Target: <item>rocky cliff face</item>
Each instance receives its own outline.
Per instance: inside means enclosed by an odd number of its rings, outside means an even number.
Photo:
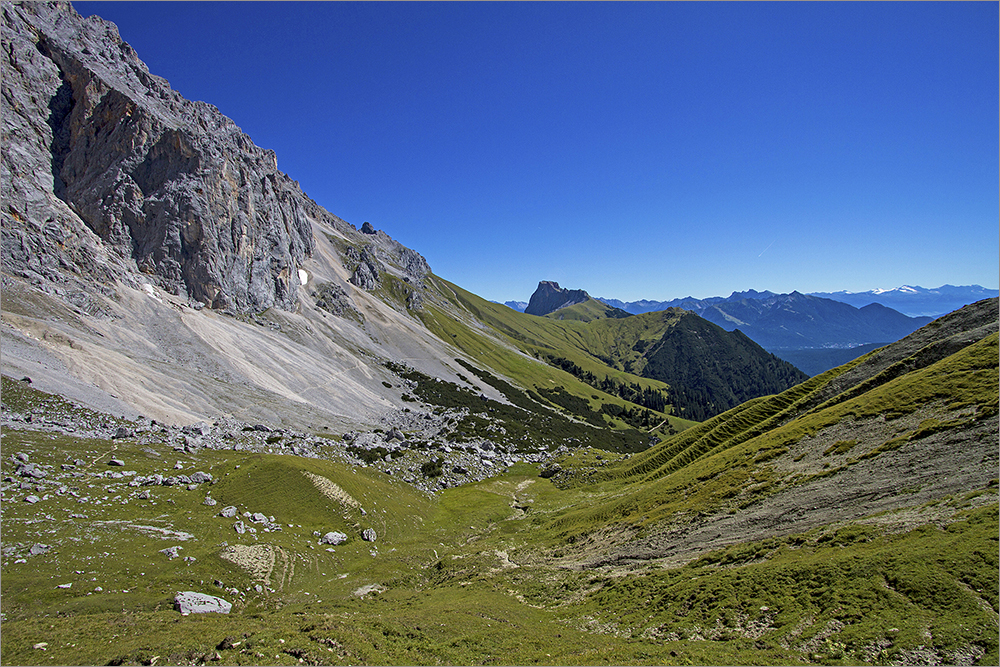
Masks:
[[[260,311],[272,306],[293,310],[300,285],[297,268],[314,250],[312,223],[321,220],[343,234],[374,243],[417,281],[430,270],[423,258],[381,234],[363,235],[310,200],[293,180],[278,170],[275,153],[257,146],[230,120],[209,104],[185,100],[162,78],[152,75],[111,23],[95,17],[84,19],[67,3],[3,3],[3,44],[2,255],[4,272],[68,293],[118,281],[135,286],[147,281],[211,307],[238,312]]]
[[[585,290],[570,290],[561,288],[557,282],[549,281],[541,281],[530,298],[528,306],[524,309],[525,313],[534,315],[543,316],[558,309],[587,301],[591,297]]]

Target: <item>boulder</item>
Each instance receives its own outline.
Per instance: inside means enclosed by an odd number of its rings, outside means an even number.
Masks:
[[[226,518],[232,518],[236,516],[238,511],[235,506],[227,506],[221,510],[219,516]]]
[[[363,540],[370,542],[375,542],[377,537],[376,532],[371,528],[367,528],[362,531],[361,536]]]
[[[199,471],[194,473],[189,476],[190,483],[198,484],[211,482],[213,478],[211,474]]]
[[[34,463],[28,463],[18,466],[17,471],[18,474],[23,477],[27,477],[35,479],[39,479],[44,478],[47,474],[47,472],[39,468]]]
[[[221,598],[215,596],[189,591],[179,592],[175,595],[175,603],[179,612],[183,614],[198,613],[218,613],[229,614],[232,607],[232,604]]]
[[[211,426],[204,422],[198,422],[184,427],[183,426],[182,432],[190,435],[203,436],[208,435],[211,431]]]
[[[322,536],[320,540],[321,544],[337,545],[347,541],[347,535],[338,531],[332,531],[334,532],[329,532]]]

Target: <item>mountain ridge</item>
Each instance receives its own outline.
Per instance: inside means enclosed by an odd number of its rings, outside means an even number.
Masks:
[[[878,303],[896,310],[909,317],[940,316],[980,300],[1000,296],[1000,291],[984,288],[979,285],[955,286],[946,284],[940,287],[928,289],[917,286],[903,286],[892,289],[878,289],[861,292],[852,292],[845,290],[830,292],[810,292],[805,294],[850,304],[859,309],[872,303]],[[708,297],[700,300],[693,297],[676,298],[668,301],[642,300],[627,302],[618,299],[597,297],[601,301],[635,314],[673,307],[695,309],[723,301],[774,297],[779,294],[765,290],[761,292],[750,289],[743,292],[733,291],[729,297]]]

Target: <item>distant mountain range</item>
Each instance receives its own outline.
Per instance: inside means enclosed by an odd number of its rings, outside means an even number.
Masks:
[[[984,288],[978,285],[964,286],[943,285],[937,288],[930,289],[917,286],[904,286],[888,290],[878,289],[861,292],[844,291],[808,293],[808,295],[838,301],[859,308],[876,303],[893,309],[909,317],[937,317],[983,299],[1000,296],[1000,291]],[[765,299],[779,295],[769,291],[758,292],[752,289],[744,292],[734,292],[728,297],[710,297],[702,300],[688,297],[664,301],[643,300],[628,302],[615,299],[597,297],[600,301],[634,314],[676,307],[697,311],[708,304],[745,299]],[[517,308],[514,304],[519,302],[509,302],[505,305],[524,311],[523,307]]]
[[[800,293],[778,294],[768,291],[733,292],[729,297],[698,299],[690,297],[661,302],[647,300],[628,302],[612,299],[595,299],[614,309],[601,316],[623,317],[626,313],[641,314],[675,308],[691,311],[728,331],[738,330],[768,351],[792,363],[809,375],[815,375],[846,362],[876,347],[898,340],[931,321],[931,316],[911,317],[874,301],[858,307],[837,299]],[[518,302],[507,302],[508,307],[531,314],[576,318],[582,317],[569,306],[585,303],[591,297],[583,290],[567,290],[550,281],[542,281],[527,307]],[[915,288],[870,292],[868,298],[883,296],[888,299],[922,298],[924,304],[934,303],[935,295],[953,300],[974,297],[990,292],[978,286],[974,287],[927,290]]]
[[[658,304],[667,307],[680,307],[691,311],[729,331],[738,329],[768,351],[794,364],[809,375],[815,375],[846,362],[876,347],[898,340],[931,321],[931,317],[910,317],[878,303],[870,303],[860,308],[834,299],[798,293],[779,294],[750,290],[746,292],[735,292],[727,298],[715,297],[700,300],[689,297]],[[626,303],[606,299],[607,304],[629,311],[650,308],[654,301]]]
[[[877,289],[864,292],[853,292],[811,293],[815,296],[837,300],[858,307],[876,303],[892,308],[910,317],[929,316],[935,318],[980,300],[1000,296],[1000,290],[988,289],[978,285],[964,286],[943,285],[937,288],[930,289],[917,286],[904,286],[888,290]]]

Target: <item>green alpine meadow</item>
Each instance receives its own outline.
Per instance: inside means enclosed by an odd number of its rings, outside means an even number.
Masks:
[[[697,36],[716,6],[582,3],[571,22],[563,4],[281,3],[282,17],[270,3],[80,3],[3,1],[0,288],[0,665],[995,665],[1000,663],[1000,436],[997,292],[977,286],[873,290],[869,296],[961,306],[914,318],[873,302],[859,308],[819,296],[748,291],[717,298],[614,303],[542,278],[528,302],[496,303],[436,273],[426,258],[373,223],[348,223],[309,197],[275,150],[261,147],[215,105],[183,96],[198,80],[154,73],[122,35],[156,33],[162,62],[186,61],[253,96],[252,113],[287,101],[276,122],[321,158],[346,208],[367,208],[405,235],[447,226],[448,238],[429,251],[486,266],[512,244],[553,271],[629,278],[677,290],[721,260],[735,285],[792,256],[788,232],[769,243],[769,226],[751,218],[704,242],[701,216],[789,215],[796,201],[814,206],[794,227],[814,240],[803,260],[818,276],[837,237],[815,241],[812,221],[826,215],[808,193],[725,209],[734,192],[756,193],[708,154],[685,164],[685,172],[616,173],[611,157],[657,142],[623,119],[655,89],[632,81],[643,94],[627,99],[592,91],[630,77],[598,75],[602,64],[669,13]],[[613,110],[615,120],[575,126],[573,114],[552,113],[551,136],[518,142],[504,137],[576,79],[587,82],[587,114]],[[679,208],[654,226],[590,201],[600,188],[634,197],[638,208],[673,209],[641,200],[648,187],[679,203],[703,168],[719,176],[694,208]],[[502,79],[520,49],[569,48],[597,25],[601,39],[587,45],[588,69],[536,66]],[[415,65],[428,57],[503,92],[504,100],[449,92],[451,83]],[[835,266],[851,288],[874,246],[867,232]],[[568,189],[561,176],[592,153],[601,158],[600,187],[579,174]],[[434,95],[434,111],[382,96],[382,89]],[[291,44],[324,61],[321,73],[278,55]],[[348,148],[364,135],[381,162],[375,171]],[[571,221],[572,233],[519,219],[533,212]],[[958,7],[865,7],[870,12],[972,12]],[[502,197],[462,185],[470,174],[503,184]],[[757,162],[733,148],[741,179],[757,176]],[[412,200],[406,223],[387,213],[399,198]],[[967,174],[923,157],[904,160],[950,174]],[[472,160],[480,141],[492,141],[488,166]],[[383,123],[398,115],[409,134],[401,141]],[[177,16],[189,17],[190,40],[175,40]],[[806,14],[855,11],[839,5],[793,9]],[[656,113],[658,133],[688,128]],[[739,142],[712,123],[712,145]],[[506,180],[513,159],[535,171]],[[98,9],[124,17],[121,27],[87,11]],[[227,59],[209,58],[198,48],[228,47]],[[656,38],[648,58],[681,41]],[[445,191],[456,205],[420,206]],[[324,132],[309,131],[314,109],[322,110]],[[655,281],[640,267],[650,255],[658,262]],[[867,176],[875,162],[856,160],[850,168]],[[293,101],[302,88],[315,98],[307,108]],[[340,90],[360,76],[365,95]],[[275,53],[268,67],[251,64],[264,51]],[[824,189],[852,191],[823,175]],[[810,362],[806,372],[776,353]],[[382,75],[412,66],[400,81]],[[456,58],[456,43],[476,54]]]

